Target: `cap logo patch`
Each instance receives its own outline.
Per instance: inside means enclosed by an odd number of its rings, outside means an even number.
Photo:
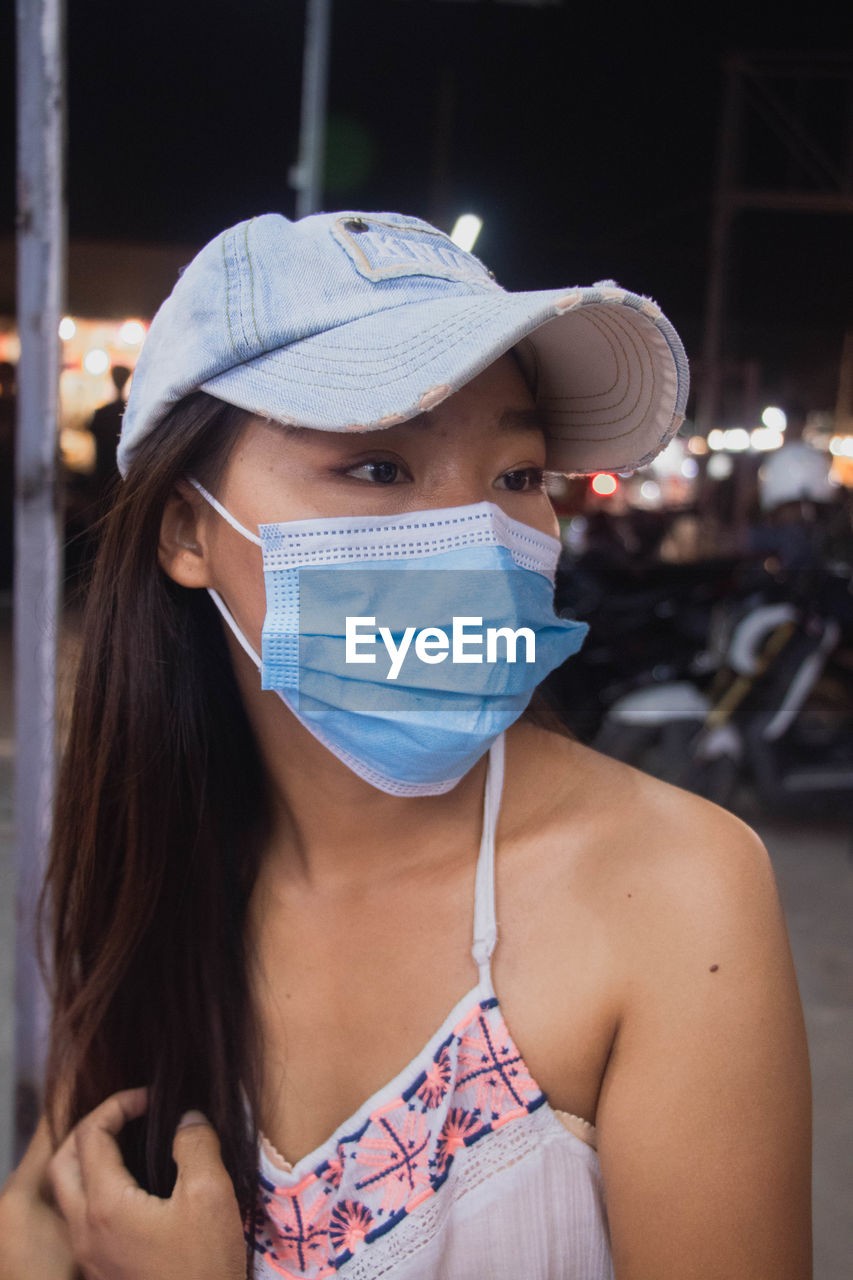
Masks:
[[[362,276],[374,280],[421,275],[497,288],[482,263],[460,249],[447,237],[435,232],[428,232],[415,225],[383,223],[374,219],[349,217],[338,218],[332,225],[332,233],[351,259]]]

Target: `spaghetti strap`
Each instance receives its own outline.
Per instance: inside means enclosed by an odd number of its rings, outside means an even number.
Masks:
[[[495,860],[495,835],[502,793],[505,751],[504,734],[500,734],[490,748],[484,798],[482,835],[476,874],[473,955],[482,980],[490,976],[490,960],[497,941],[494,864]]]

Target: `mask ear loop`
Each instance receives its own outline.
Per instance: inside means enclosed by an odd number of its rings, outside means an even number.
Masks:
[[[244,651],[253,662],[258,670],[262,671],[262,659],[240,629],[227,605],[215,589],[207,588],[208,594],[228,627]],[[257,546],[262,547],[261,539],[243,526],[193,477],[188,477],[189,482],[214,509],[239,533]]]
[[[261,548],[262,544],[260,537],[252,533],[233,517],[221,503],[211,494],[193,477],[187,477],[189,482],[201,495],[226,521],[233,528],[244,537]]]
[[[252,661],[258,670],[262,670],[262,660],[238,626],[233,616],[224,601],[216,590],[212,588],[207,588],[208,593],[213,602],[237,641]]]

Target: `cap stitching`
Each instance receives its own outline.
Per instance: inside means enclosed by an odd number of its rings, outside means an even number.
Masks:
[[[480,312],[481,308],[472,303],[457,313],[451,321],[441,318],[433,322],[428,328],[421,330],[416,339],[404,339],[381,349],[381,359],[386,359],[403,348],[409,352],[414,349],[413,342],[424,346],[436,332],[456,329],[462,325],[469,315]],[[359,364],[373,364],[379,362],[370,356],[349,356],[345,353],[340,353],[336,347],[311,338],[312,351],[328,351],[332,353],[336,364],[341,364],[341,355],[347,363]],[[497,298],[488,300],[496,303],[481,322],[486,323],[500,308]],[[357,317],[347,323],[359,323],[372,317]],[[411,305],[402,302],[401,307]],[[343,324],[335,328],[344,328]]]
[[[237,351],[237,346],[234,340],[231,321],[230,306],[230,284],[227,255],[226,248],[227,232],[222,235],[222,249],[223,263],[225,275],[225,300],[226,318],[228,330],[228,335],[232,350]]]
[[[253,376],[269,378],[272,382],[281,382],[291,384],[299,383],[328,390],[352,390],[348,384],[307,381],[306,374],[322,374],[327,371],[321,366],[305,364],[298,353],[291,353],[291,359],[300,364],[291,376],[269,366],[259,367],[259,357],[239,362],[227,370],[223,370],[222,375],[242,366],[253,365]],[[380,358],[362,360],[357,363],[362,366],[372,366],[374,373],[378,367],[389,363],[394,370],[399,372],[399,377],[392,379],[386,378],[381,385],[389,386],[406,378],[412,367],[416,366],[420,348],[426,345],[433,331],[431,330],[412,351],[410,359],[404,364],[385,355]],[[458,330],[470,335],[490,322],[492,316],[486,316],[478,325],[462,327],[460,323],[434,327],[443,328],[445,335],[455,335]],[[354,379],[362,375],[357,368],[348,375]],[[212,382],[222,374],[216,374],[206,381]],[[277,349],[272,349],[268,354],[272,354]]]
[[[493,316],[489,314],[481,318],[473,327],[467,323],[472,312],[472,307],[451,321],[437,322],[419,334],[417,338],[397,343],[392,347],[378,351],[371,349],[371,353],[337,359],[334,347],[322,345],[322,349],[330,352],[330,360],[335,366],[348,365],[353,366],[352,376],[360,376],[363,367],[374,368],[391,363],[396,368],[406,368],[418,363],[418,358],[422,349],[431,345],[436,334],[452,335],[461,332],[473,332],[491,322]],[[310,372],[319,372],[323,365],[304,366]],[[396,354],[402,349],[408,355],[408,359],[402,358]],[[312,342],[312,356],[316,356],[317,349]],[[294,354],[297,361],[302,359],[297,350]]]
[[[470,335],[485,326],[492,318],[491,313],[484,316],[478,325],[465,327],[465,322],[472,308],[467,308],[452,325],[437,323],[425,331],[418,346],[410,351],[411,359],[405,364],[395,363],[394,367],[399,376],[393,379],[386,378],[382,386],[391,386],[405,379],[415,363],[419,348],[427,344],[430,336],[435,330],[443,328],[445,336],[453,336],[460,328]],[[628,430],[604,436],[597,430],[594,435],[586,436],[562,434],[559,430],[559,423],[553,420],[561,413],[558,409],[548,408],[547,401],[554,401],[557,397],[545,397],[538,401],[547,417],[548,434],[556,441],[601,442],[626,438],[639,430],[648,419],[648,413],[637,424]],[[301,363],[299,369],[292,377],[278,369],[254,367],[254,374],[275,383],[302,384],[328,391],[338,390],[344,392],[353,389],[346,384],[310,381],[304,376],[309,373],[324,373],[322,368]],[[652,395],[656,381],[651,350],[644,334],[632,328],[630,335],[641,342],[650,358],[652,366]],[[634,407],[640,402],[647,387],[645,370],[641,367],[639,384]],[[620,417],[600,420],[600,426],[605,427],[625,420],[633,410],[629,410]],[[607,318],[613,326],[628,332],[628,325],[618,324],[622,318],[608,313]],[[601,314],[585,317],[600,329]],[[588,409],[584,410],[565,410],[564,413],[595,413],[601,410]],[[379,365],[383,360],[361,360],[358,364]],[[629,392],[631,380],[629,375],[629,385],[619,403],[623,402]],[[627,362],[622,345],[623,359]],[[359,376],[355,371],[353,377]]]
[[[252,259],[248,241],[248,232],[249,226],[254,219],[244,225],[244,241],[246,257],[249,269],[250,283],[250,297],[252,321],[258,343],[262,343],[261,336],[258,327],[255,310],[254,285],[254,272]]]
[[[411,343],[402,343],[397,345],[407,347],[411,358],[403,364],[391,354],[398,348],[392,348],[375,358],[365,358],[354,361],[350,359],[346,363],[359,365],[348,375],[354,378],[361,376],[361,366],[376,368],[390,363],[395,370],[401,370],[400,377],[396,379],[386,379],[384,385],[403,380],[415,364],[421,348],[427,345],[436,330],[442,330],[445,336],[455,336],[457,331],[471,335],[492,321],[492,315],[488,314],[475,325],[465,325],[468,315],[467,311],[451,324],[439,322],[424,332],[416,346]],[[298,351],[292,351],[289,357],[300,365],[292,377],[270,367],[258,367],[259,356],[239,363],[254,366],[253,372],[259,376],[266,376],[276,381],[291,383],[305,380],[302,375],[313,373],[320,374],[326,372],[323,366],[306,364]],[[348,385],[310,382],[308,385],[330,389],[349,390]],[[266,355],[287,348],[272,348]],[[334,360],[336,365],[343,364],[344,360]],[[211,382],[219,375],[212,375]],[[294,348],[301,344],[293,343]]]
[[[602,317],[592,313],[592,309],[588,307],[586,316],[580,310],[567,314],[580,315],[584,321],[593,325],[601,333],[603,327],[595,322]],[[616,388],[620,378],[619,362],[617,358],[616,363],[616,374],[611,384],[600,392],[596,394],[596,398],[606,396]],[[590,396],[576,395],[578,396],[554,397],[539,397],[539,403],[544,404],[552,400],[559,400],[559,401],[594,398]]]
[[[563,404],[569,401],[595,399],[601,399],[616,388],[619,381],[621,372],[619,358],[621,354],[627,384],[619,399],[612,404],[586,409],[573,408],[565,411],[575,414],[601,413],[604,408],[612,411],[625,403],[633,381],[631,376],[629,358],[627,353],[628,345],[624,340],[620,342],[619,325],[615,325],[609,331],[606,324],[601,324],[602,316],[588,316],[587,319],[599,332],[604,334],[611,347],[617,368],[617,375],[611,386],[596,394],[559,397],[555,396],[541,397],[540,402],[543,406],[547,404]],[[608,420],[614,422],[623,420],[633,410],[629,409],[627,414]],[[641,384],[645,371],[641,364]],[[623,338],[627,331],[627,327],[622,332]],[[629,339],[637,335],[629,334]]]
[[[641,419],[632,427],[627,430],[607,436],[603,435],[597,429],[592,436],[569,435],[559,434],[557,423],[548,422],[549,435],[552,439],[565,442],[592,442],[601,443],[613,440],[623,439],[635,433],[649,421],[648,408]],[[648,397],[649,408],[654,404],[657,379],[654,360],[644,336],[639,339],[645,346],[650,358],[651,372],[651,387]],[[646,368],[641,368],[639,389],[635,405],[639,403],[643,391],[646,387]],[[603,419],[597,424],[603,427],[612,426],[618,422],[622,422],[630,415],[626,413],[619,418]],[[596,410],[565,410],[563,412],[569,414],[575,412],[592,413]],[[553,409],[546,409],[545,413],[553,417],[561,411]]]
[[[637,415],[645,382],[645,375],[641,374],[637,396],[632,407],[619,417],[606,418],[600,417],[596,422],[585,424],[563,424],[559,423],[560,410],[545,409],[547,431],[549,438],[565,441],[598,441],[622,439],[643,428],[654,414],[650,412],[652,405],[652,399],[647,399],[645,409],[633,424],[609,436],[601,435],[601,428],[614,427]],[[561,434],[561,425],[575,427],[594,431],[592,435]],[[565,410],[562,415],[571,417],[573,411]],[[592,414],[594,410],[586,410],[585,413]]]
[[[295,339],[276,347],[269,347],[210,376],[206,381],[210,381],[242,365],[254,364],[263,357],[292,347],[291,359],[300,360],[298,349],[303,342],[310,341],[313,354],[320,350],[330,351],[336,367],[345,364],[356,366],[351,376],[357,377],[361,366],[376,366],[389,361],[405,370],[406,364],[401,365],[394,353],[403,348],[409,353],[408,366],[415,365],[420,348],[428,344],[436,332],[453,333],[461,329],[462,333],[474,332],[492,319],[493,312],[499,310],[495,299],[496,306],[488,312],[474,329],[463,328],[468,316],[479,309],[472,304],[468,306],[451,322],[441,319],[437,320],[427,329],[422,331],[415,344],[412,340],[405,340],[383,349],[375,358],[370,356],[362,357],[350,356],[327,344],[319,343],[316,336],[308,335],[302,339]],[[347,324],[357,324],[370,317],[355,317],[334,328],[343,328]],[[308,373],[324,371],[320,365],[300,365]],[[384,315],[408,304],[401,303],[394,307],[387,308],[380,314]],[[282,378],[287,382],[294,379]],[[236,343],[231,345],[237,350]]]
[[[235,266],[235,276],[238,288],[238,312],[243,348],[241,353],[245,358],[245,353],[251,350],[252,345],[247,332],[245,321],[244,295],[245,291],[244,282],[244,274],[240,260],[239,252],[237,228],[234,229],[232,244]]]

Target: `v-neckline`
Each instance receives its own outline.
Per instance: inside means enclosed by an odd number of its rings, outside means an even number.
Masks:
[[[259,1149],[265,1175],[273,1182],[280,1185],[296,1183],[320,1166],[331,1156],[341,1142],[359,1132],[377,1110],[400,1095],[408,1086],[412,1084],[432,1060],[439,1046],[448,1037],[464,1015],[486,1001],[496,1001],[490,977],[485,976],[461,998],[419,1052],[390,1080],[371,1095],[318,1146],[295,1162],[289,1162],[263,1133],[259,1133]],[[282,1162],[281,1166],[272,1158],[271,1153]]]
[[[263,1133],[259,1131],[259,1155],[266,1174],[275,1182],[295,1182],[321,1164],[343,1139],[357,1132],[383,1104],[394,1099],[430,1062],[438,1047],[465,1014],[484,1001],[497,1003],[492,982],[490,958],[496,941],[494,886],[495,836],[503,783],[505,743],[503,733],[490,747],[483,795],[481,836],[476,867],[472,954],[479,971],[478,981],[454,1006],[440,1026],[416,1055],[390,1080],[375,1091],[319,1145],[295,1162],[289,1162]],[[281,1164],[272,1159],[271,1152]]]

